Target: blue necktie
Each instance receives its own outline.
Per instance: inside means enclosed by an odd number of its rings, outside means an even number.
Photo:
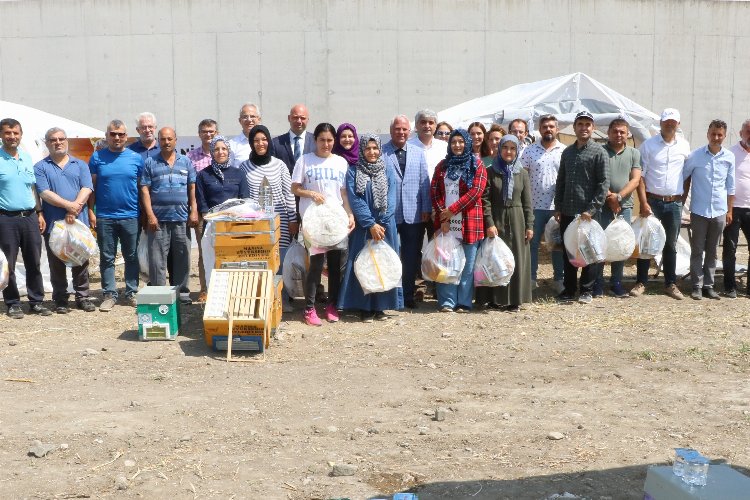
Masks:
[[[294,139],[294,149],[293,154],[295,163],[296,163],[301,155],[299,140],[300,142],[300,136],[295,136]]]

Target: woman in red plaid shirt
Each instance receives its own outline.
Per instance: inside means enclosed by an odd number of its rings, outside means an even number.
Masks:
[[[450,134],[448,154],[437,166],[431,184],[431,194],[432,204],[435,215],[435,231],[451,234],[462,242],[466,260],[459,284],[436,283],[438,305],[441,312],[467,312],[472,309],[473,286],[473,269],[478,246],[484,235],[483,211],[481,197],[487,182],[486,170],[480,159],[473,154],[472,141],[466,129],[456,129]]]

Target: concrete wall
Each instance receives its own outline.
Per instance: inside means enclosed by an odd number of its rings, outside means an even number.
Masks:
[[[386,132],[389,120],[396,112],[410,115],[424,106],[437,110],[520,83],[582,71],[654,111],[670,106],[681,109],[684,132],[696,145],[704,140],[707,123],[718,116],[729,122],[732,142],[743,119],[750,117],[750,66],[746,60],[750,43],[750,3],[681,0],[121,0],[26,0],[0,2],[0,99],[26,104],[101,128],[114,116],[128,121],[143,109],[155,112],[161,125],[173,124],[185,135],[195,135],[199,119],[214,116],[226,134],[238,133],[238,107],[247,100],[260,104],[264,122],[274,134],[284,132],[289,105],[300,101],[308,104],[313,122],[353,122],[362,130]]]

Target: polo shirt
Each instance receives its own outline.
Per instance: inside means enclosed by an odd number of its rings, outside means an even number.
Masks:
[[[750,154],[739,142],[730,148],[735,157],[735,192],[734,207],[746,208],[750,208]]]
[[[35,181],[33,165],[30,156],[18,148],[18,159],[10,155],[0,147],[0,210],[13,211],[30,210],[35,208],[36,202],[32,190]]]
[[[685,162],[690,154],[690,149],[688,141],[678,135],[670,144],[665,142],[660,133],[643,142],[639,148],[641,154],[642,176],[647,192],[663,196],[683,195],[682,170]]]
[[[150,187],[150,197],[152,210],[158,221],[163,222],[187,222],[190,210],[188,202],[188,186],[196,182],[196,174],[194,166],[188,157],[176,153],[174,163],[171,167],[161,155],[151,157],[146,160],[140,183],[141,185]]]
[[[609,158],[604,148],[593,140],[589,140],[583,147],[579,148],[576,142],[565,148],[562,153],[556,186],[555,203],[556,210],[567,216],[575,216],[585,211],[595,216],[604,204],[609,184],[608,173]]]
[[[86,163],[79,159],[69,155],[67,164],[62,169],[48,156],[34,165],[37,191],[40,195],[45,191],[51,191],[67,201],[74,201],[83,187],[93,190],[93,186],[90,172]],[[56,221],[65,219],[68,211],[64,208],[55,206],[42,200],[42,208],[47,227],[44,233],[50,233]],[[88,211],[85,207],[76,218],[88,226]]]
[[[141,155],[127,148],[120,152],[113,152],[107,148],[94,152],[89,161],[89,168],[92,176],[97,176],[95,190],[95,204],[97,218],[120,220],[137,218],[139,213],[138,179],[143,171],[144,163]]]
[[[640,152],[635,148],[627,146],[618,154],[608,143],[604,147],[609,157],[609,192],[617,193],[623,189],[630,181],[630,175],[632,170],[641,170],[641,161]],[[623,209],[634,207],[634,201],[631,193],[627,196],[622,198],[621,205]]]
[[[139,154],[143,159],[145,163],[146,158],[152,157],[159,156],[161,151],[157,141],[152,148],[148,149],[144,146],[140,139],[132,143],[128,146],[128,150],[129,149]]]
[[[712,154],[706,145],[693,151],[685,163],[683,171],[683,181],[690,177],[691,185],[690,212],[708,218],[714,218],[726,214],[728,210],[727,195],[735,195],[735,157],[729,150],[723,147],[716,155]]]

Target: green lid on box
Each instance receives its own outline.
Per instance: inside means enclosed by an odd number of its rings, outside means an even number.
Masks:
[[[147,286],[139,290],[136,296],[137,304],[171,304],[176,302],[177,294],[177,287],[167,286]]]

